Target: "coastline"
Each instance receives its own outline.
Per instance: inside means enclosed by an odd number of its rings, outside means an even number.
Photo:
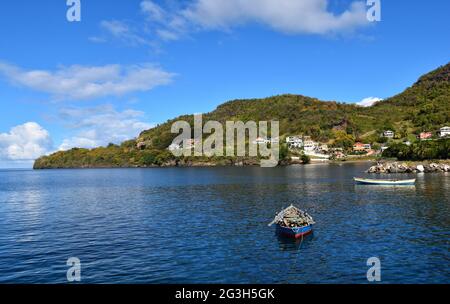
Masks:
[[[142,169],[165,168],[212,168],[235,167],[256,167],[260,166],[259,161],[251,159],[243,159],[245,160],[230,161],[218,161],[220,162],[212,161],[173,161],[164,163],[160,165],[123,166],[105,165],[99,165],[91,166],[87,165],[79,166],[51,167],[33,167],[33,170],[48,170],[71,169]],[[282,160],[277,167],[301,166],[322,165],[334,165],[339,164],[339,165],[355,163],[376,163],[376,159],[363,159],[341,160],[316,160],[312,159],[310,163],[306,164],[299,161]]]
[[[312,160],[307,164],[297,161],[289,161],[287,160],[281,161],[277,167],[302,166],[331,165],[342,165],[349,164],[368,163],[367,173],[372,174],[398,174],[407,173],[411,174],[416,173],[429,173],[450,172],[450,160],[409,161],[403,161],[372,159],[364,159],[336,160]],[[258,161],[245,159],[245,160],[222,162],[206,161],[196,161],[180,162],[175,161],[164,163],[160,165],[126,166],[113,166],[109,165],[99,166],[78,166],[33,168],[33,170],[49,170],[82,169],[143,169],[186,168],[213,168],[236,167],[244,168],[247,167],[257,167],[260,165]]]

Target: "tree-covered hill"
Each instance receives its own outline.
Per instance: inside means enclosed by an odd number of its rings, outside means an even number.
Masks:
[[[425,131],[435,131],[438,127],[449,123],[450,119],[450,63],[423,76],[411,87],[407,89],[402,93],[377,104],[366,110],[373,115],[378,116],[383,113],[388,114],[387,111],[392,111],[403,114],[398,118],[392,117],[391,120],[402,121],[409,122],[412,127],[416,130]]]
[[[385,141],[378,135],[384,130],[394,130],[398,139],[414,139],[417,134],[423,131],[437,132],[440,127],[450,124],[450,63],[423,76],[412,86],[396,96],[377,103],[373,106],[366,108],[351,104],[320,100],[299,95],[281,95],[262,99],[236,100],[222,104],[213,111],[203,115],[203,121],[214,120],[224,123],[226,121],[263,121],[278,120],[280,124],[280,135],[282,140],[285,136],[299,134],[311,136],[315,140],[347,149],[355,141],[376,144]],[[43,168],[108,167],[138,167],[183,164],[189,165],[193,162],[202,162],[224,164],[231,164],[235,160],[228,158],[199,158],[177,159],[167,149],[177,134],[171,134],[172,123],[181,119],[193,123],[193,115],[185,115],[168,121],[149,130],[143,131],[136,139],[128,141],[120,145],[111,145],[90,150],[84,149],[74,149],[42,157],[36,160],[34,167],[38,169]]]

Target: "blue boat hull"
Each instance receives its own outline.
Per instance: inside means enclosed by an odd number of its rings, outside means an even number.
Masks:
[[[298,239],[303,237],[313,232],[313,226],[311,225],[303,227],[295,228],[291,228],[283,227],[277,224],[276,228],[278,233],[287,237],[295,238]]]

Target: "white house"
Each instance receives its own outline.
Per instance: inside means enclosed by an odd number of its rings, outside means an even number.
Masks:
[[[304,151],[308,152],[312,152],[318,149],[319,145],[320,144],[312,140],[308,140],[304,142]]]
[[[394,138],[395,134],[394,131],[388,130],[386,131],[384,131],[383,136],[387,138]]]
[[[292,148],[302,148],[303,146],[303,139],[299,136],[290,136],[286,138],[286,141],[289,147]]]
[[[329,152],[329,148],[327,144],[321,144],[319,150],[324,153],[325,153]]]
[[[448,126],[441,128],[440,131],[440,135],[441,137],[445,137],[450,136],[450,127],[446,127]]]

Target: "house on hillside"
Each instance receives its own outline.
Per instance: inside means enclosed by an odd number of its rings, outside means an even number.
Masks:
[[[302,137],[300,136],[289,136],[286,138],[286,142],[289,148],[294,149],[292,148],[296,148],[298,149],[303,148],[304,143]]]
[[[432,138],[433,137],[433,133],[431,132],[421,132],[419,135],[419,139],[422,140],[428,140]]]
[[[304,151],[307,152],[312,152],[316,151],[319,147],[319,143],[316,142],[310,139],[305,141],[304,142]]]
[[[354,152],[367,152],[371,150],[372,148],[370,144],[364,144],[360,142],[358,142],[354,144],[353,149]]]
[[[448,126],[441,128],[440,131],[440,137],[442,137],[442,138],[450,136],[450,127],[446,127]]]
[[[344,159],[346,156],[343,152],[339,151],[337,151],[333,153],[335,159]]]
[[[383,137],[393,139],[395,135],[395,132],[390,130],[385,131],[383,133]]]
[[[341,148],[332,148],[330,151],[330,155],[335,159],[342,159],[346,157],[346,156],[343,149]]]
[[[329,152],[329,148],[327,144],[321,144],[319,147],[319,152],[323,153],[327,153]]]

